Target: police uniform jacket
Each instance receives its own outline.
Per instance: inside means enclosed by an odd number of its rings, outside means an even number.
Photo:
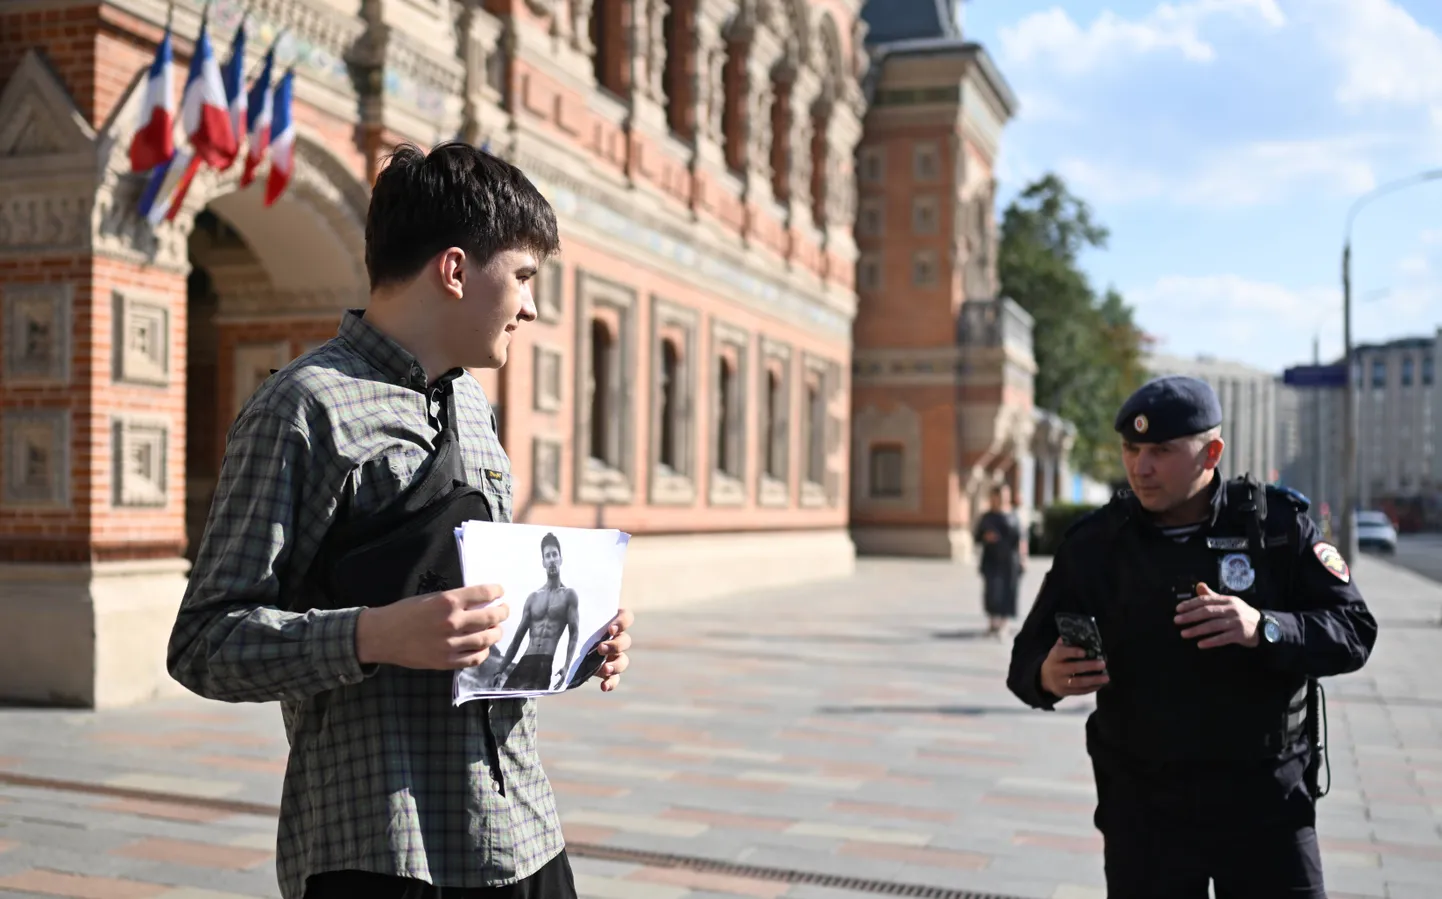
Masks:
[[[1376,625],[1338,551],[1324,540],[1295,495],[1269,487],[1249,495],[1266,503],[1266,518],[1259,523],[1218,477],[1213,481],[1210,514],[1195,532],[1180,536],[1159,529],[1129,490],[1120,491],[1107,506],[1078,522],[1065,537],[1013,647],[1007,686],[1030,707],[1052,710],[1059,698],[1041,688],[1040,667],[1059,637],[1054,613],[1071,612],[1094,616],[1103,640],[1109,683],[1095,694],[1097,706],[1087,725],[1088,750],[1096,761],[1105,758],[1126,764],[1290,759],[1310,754],[1303,723],[1307,679],[1356,671],[1366,662],[1375,641]],[[1179,602],[1194,595],[1200,581],[1219,594],[1235,596],[1277,620],[1281,638],[1273,644],[1260,638],[1256,648],[1233,645],[1200,649],[1202,637],[1184,638],[1174,619]],[[1249,517],[1257,525],[1256,540],[1249,539]]]

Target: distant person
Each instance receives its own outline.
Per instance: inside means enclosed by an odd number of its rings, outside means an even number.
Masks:
[[[1016,618],[1020,577],[1025,567],[1027,549],[1019,519],[1011,504],[1010,487],[1001,484],[991,490],[989,510],[980,517],[975,532],[975,539],[981,548],[980,571],[983,581],[983,606],[988,619],[987,636],[1003,639],[1008,623]]]
[[[509,649],[501,666],[505,690],[532,691],[558,689],[563,686],[577,651],[579,635],[579,600],[575,590],[560,581],[562,557],[559,539],[552,533],[547,533],[541,540],[542,563],[547,573],[547,583],[528,596]],[[553,684],[551,676],[560,639],[569,633],[566,663],[557,674]],[[512,661],[528,636],[525,655],[511,668]]]

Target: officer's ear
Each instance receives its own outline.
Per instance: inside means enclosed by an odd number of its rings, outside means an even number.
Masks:
[[[1225,447],[1225,443],[1220,436],[1209,436],[1203,447],[1203,458],[1205,467],[1212,469],[1217,467],[1222,457]]]

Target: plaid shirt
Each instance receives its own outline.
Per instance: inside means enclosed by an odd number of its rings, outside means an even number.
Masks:
[[[304,577],[346,491],[353,514],[364,514],[397,497],[416,477],[439,433],[440,401],[427,395],[428,378],[414,357],[351,311],[344,316],[337,338],[294,361],[259,388],[232,425],[212,510],[169,645],[170,674],[199,696],[230,702],[280,701],[290,745],[278,837],[277,868],[283,897],[299,899],[309,875],[337,869],[355,869],[415,878],[444,887],[494,887],[528,877],[564,847],[553,795],[537,754],[535,700],[479,700],[452,708],[452,673],[358,664],[354,640],[359,608],[325,612],[311,608]],[[468,470],[493,469],[505,474],[499,483],[477,476],[504,521],[511,516],[510,468],[485,394],[473,377],[455,380],[458,430]]]

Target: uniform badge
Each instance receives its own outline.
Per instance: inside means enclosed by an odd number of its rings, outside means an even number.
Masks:
[[[503,475],[500,471],[488,469],[484,469],[484,473],[487,478],[493,481],[499,481],[503,480]]]
[[[1145,434],[1149,428],[1149,422],[1147,416],[1143,414],[1139,414],[1135,418],[1133,423],[1134,429],[1138,434]]]
[[[1249,557],[1242,553],[1229,553],[1220,560],[1220,581],[1223,588],[1239,592],[1246,591],[1254,584],[1256,577],[1256,572],[1252,565]]]
[[[1350,572],[1347,564],[1338,549],[1330,543],[1324,542],[1318,542],[1313,545],[1313,550],[1320,563],[1343,583],[1348,583],[1350,579]]]

